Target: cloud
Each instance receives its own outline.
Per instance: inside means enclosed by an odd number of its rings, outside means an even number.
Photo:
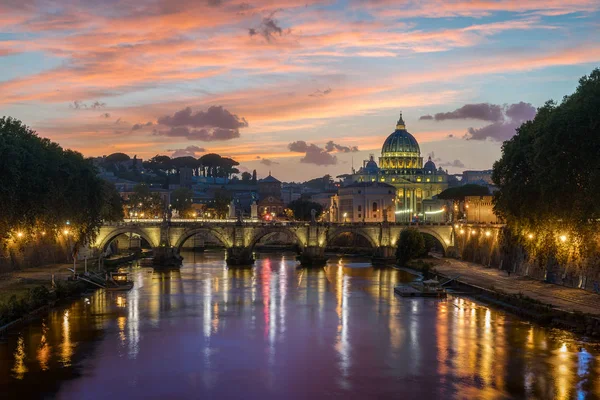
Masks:
[[[190,145],[192,146],[187,146],[186,148],[180,149],[169,149],[166,151],[173,152],[171,157],[183,157],[188,156],[197,157],[199,152],[200,153],[205,153],[207,149],[199,147],[195,145]]]
[[[333,165],[337,164],[338,160],[336,156],[331,155],[327,150],[318,146],[314,144],[309,144],[304,141],[296,141],[288,145],[288,149],[293,152],[305,153],[304,157],[301,158],[300,161],[302,163],[314,164],[319,165]]]
[[[439,121],[461,119],[476,119],[493,123],[479,128],[469,127],[463,138],[469,140],[480,140],[505,141],[514,135],[517,128],[524,122],[533,119],[536,113],[535,107],[529,103],[520,102],[508,105],[499,105],[487,103],[467,104],[451,112],[439,113],[432,117],[429,115],[424,115],[419,119],[435,119],[435,121]],[[446,137],[451,138],[455,135],[450,134]]]
[[[267,166],[271,166],[274,165],[279,164],[279,163],[269,159],[264,158],[262,159],[261,159],[260,163]]]
[[[434,118],[433,116],[429,115],[424,115],[420,117],[419,120],[433,120]]]
[[[347,153],[350,152],[358,152],[359,150],[357,146],[347,147],[349,146],[344,146],[337,144],[332,141],[326,142],[325,149],[327,152],[331,152],[335,150],[339,152]]]
[[[332,88],[328,88],[323,91],[319,90],[318,90],[308,95],[311,97],[322,97],[327,95],[331,93],[332,92]]]
[[[459,160],[458,159],[454,159],[456,160],[448,162],[443,162],[439,164],[439,166],[444,167],[450,167],[461,168],[465,168],[465,164]]]
[[[164,136],[179,137],[185,137],[190,140],[212,141],[228,140],[241,137],[238,129],[249,126],[245,118],[241,118],[221,106],[210,106],[207,111],[199,111],[194,113],[190,107],[184,109],[177,112],[172,116],[163,116],[158,119],[158,124],[171,128],[167,130],[155,130],[155,134]]]
[[[144,128],[145,127],[153,126],[153,123],[149,121],[150,122],[144,123],[146,124],[137,123],[134,125],[133,125],[131,130],[134,131],[140,130]]]
[[[444,113],[438,113],[434,116],[428,115],[421,116],[419,120],[426,120],[435,119],[436,121],[440,121],[454,119],[475,119],[494,122],[503,120],[503,108],[502,106],[486,103],[480,103],[476,104],[467,104],[453,111]]]
[[[76,100],[69,104],[69,108],[77,110],[84,109],[95,109],[93,110],[104,108],[106,107],[106,103],[95,101],[89,105],[88,104],[78,100]]]
[[[109,113],[103,113],[100,117],[107,119],[111,117],[111,114]]]
[[[278,25],[278,21],[273,18],[274,12],[268,16],[263,18],[259,26],[255,28],[251,28],[248,30],[250,38],[257,35],[264,37],[267,42],[271,42],[276,36],[274,35],[282,36],[284,32],[282,28]],[[290,33],[289,29],[287,32]]]
[[[504,141],[509,139],[516,133],[516,129],[525,122],[534,118],[536,114],[536,108],[528,103],[520,102],[505,107],[504,111],[505,115],[505,119],[477,129],[475,128],[469,128],[467,134],[465,135],[465,139],[470,140],[484,140],[489,139],[495,141]]]

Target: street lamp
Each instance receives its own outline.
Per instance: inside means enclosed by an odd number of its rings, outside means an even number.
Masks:
[[[344,223],[348,222],[347,221],[347,214],[348,216],[347,212],[345,212],[343,213]]]

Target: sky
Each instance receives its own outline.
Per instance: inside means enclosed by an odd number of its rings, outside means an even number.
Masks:
[[[320,176],[348,173],[371,154],[379,158],[383,141],[394,129],[401,111],[408,129],[419,141],[422,155],[454,174],[466,169],[489,169],[500,156],[501,144],[548,99],[558,100],[575,90],[579,78],[600,65],[600,2],[596,0],[350,0],[346,1],[194,0],[0,0],[0,115],[18,118],[41,135],[90,157],[122,152],[147,160],[157,154],[200,156],[210,151],[239,160],[241,171],[257,169],[259,177],[271,173],[283,181],[301,181]]]

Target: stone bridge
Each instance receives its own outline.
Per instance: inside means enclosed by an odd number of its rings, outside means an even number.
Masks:
[[[422,233],[432,236],[443,248],[444,252],[455,243],[455,230],[452,224],[409,224],[387,223],[327,223],[281,222],[277,223],[220,221],[174,220],[167,222],[155,220],[143,220],[133,221],[129,220],[124,222],[102,225],[93,247],[103,252],[114,238],[122,234],[134,234],[146,240],[153,249],[155,258],[167,248],[171,254],[177,255],[185,242],[199,233],[203,235],[210,234],[227,249],[228,256],[227,260],[230,265],[241,265],[252,264],[254,247],[262,238],[273,233],[282,233],[291,238],[299,247],[303,263],[308,264],[324,262],[324,249],[343,233],[350,233],[362,236],[370,243],[374,250],[373,256],[378,259],[393,260],[395,256],[396,243],[402,230],[410,226],[417,229]]]

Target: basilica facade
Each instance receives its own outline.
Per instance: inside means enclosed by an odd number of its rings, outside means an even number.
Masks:
[[[421,154],[419,145],[415,137],[406,130],[406,126],[401,114],[394,131],[387,138],[382,147],[381,157],[378,164],[372,154],[369,160],[364,161],[362,166],[358,171],[354,170],[346,179],[346,184],[374,182],[383,183],[393,186],[396,190],[393,207],[396,221],[428,220],[426,213],[442,212],[438,210],[430,210],[432,207],[424,207],[432,197],[448,188],[448,173],[441,168],[437,168],[434,162],[429,158],[427,162],[423,163],[423,158]]]

